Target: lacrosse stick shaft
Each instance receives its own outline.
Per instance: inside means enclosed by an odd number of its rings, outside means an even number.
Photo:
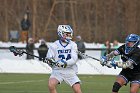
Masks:
[[[38,58],[42,58],[41,57],[28,53],[24,51],[22,52],[24,53],[31,56]]]
[[[94,57],[88,55],[84,53],[82,53],[79,51],[77,51],[77,53],[83,56],[85,56],[89,58],[91,58],[95,60],[100,62],[100,60]]]
[[[83,55],[84,56],[89,57],[87,58],[91,58],[95,60],[100,62],[100,60],[91,56],[84,54],[78,51],[78,53]],[[115,68],[113,69],[116,69],[116,65],[111,65]],[[113,60],[112,61],[113,63]]]
[[[25,52],[25,51],[22,52],[28,55],[33,56],[37,58],[43,58],[38,56]],[[51,59],[46,58],[45,59],[49,61]],[[57,63],[54,62],[50,62],[55,64]],[[42,61],[45,63],[47,62]]]
[[[52,62],[52,60],[48,58],[46,58],[44,59],[41,57],[37,56],[33,54],[31,54],[21,49],[17,49],[15,46],[11,46],[10,45],[9,50],[14,53],[15,56],[20,55],[18,56],[23,56],[21,55],[26,54],[34,57],[39,58],[43,59],[44,64],[45,63],[46,63],[48,62],[44,62],[46,61],[44,60],[49,61],[54,64],[57,65],[56,62]]]
[[[85,56],[86,56],[95,60],[100,62],[100,60],[91,56],[85,54]]]

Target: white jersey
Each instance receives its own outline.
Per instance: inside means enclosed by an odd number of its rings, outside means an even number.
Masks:
[[[64,60],[67,62],[67,66],[66,68],[62,68],[55,66],[52,67],[52,70],[54,70],[65,71],[63,70],[68,71],[77,72],[77,67],[76,63],[78,59],[77,52],[78,51],[77,48],[77,44],[74,42],[72,41],[68,42],[70,43],[64,46],[61,42],[62,41],[58,40],[56,41],[52,44],[49,46],[49,49],[47,54],[47,58],[54,58],[56,62],[59,60],[63,59]]]

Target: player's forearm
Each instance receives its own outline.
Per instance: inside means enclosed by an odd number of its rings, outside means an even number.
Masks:
[[[118,55],[118,52],[116,51],[112,51],[112,52],[106,55],[108,59],[108,60],[113,58],[113,57]]]

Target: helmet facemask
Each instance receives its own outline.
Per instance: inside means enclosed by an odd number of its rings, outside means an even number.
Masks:
[[[73,31],[69,25],[59,25],[58,27],[58,31],[57,31],[61,41],[68,43],[69,43],[72,38],[73,34]]]
[[[136,48],[139,44],[140,40],[139,41],[139,36],[135,34],[131,34],[127,36],[125,44],[125,53],[128,54]]]

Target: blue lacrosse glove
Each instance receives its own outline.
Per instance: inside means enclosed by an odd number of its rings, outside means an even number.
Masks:
[[[115,70],[117,66],[117,64],[114,59],[113,57],[110,64],[114,67]]]
[[[56,64],[58,67],[66,68],[67,64],[67,62],[62,59],[60,60],[58,60]]]
[[[100,64],[103,66],[107,64],[108,58],[107,60],[107,56],[101,56],[100,60]]]
[[[117,66],[115,61],[113,57],[110,61],[107,57],[108,56],[102,56],[100,60],[100,64],[103,66],[107,66],[109,68],[115,67],[113,68],[116,69],[116,65]]]
[[[115,70],[117,65],[114,59],[113,57],[111,60],[107,61],[106,67],[107,66],[109,68],[115,67],[114,68]]]

